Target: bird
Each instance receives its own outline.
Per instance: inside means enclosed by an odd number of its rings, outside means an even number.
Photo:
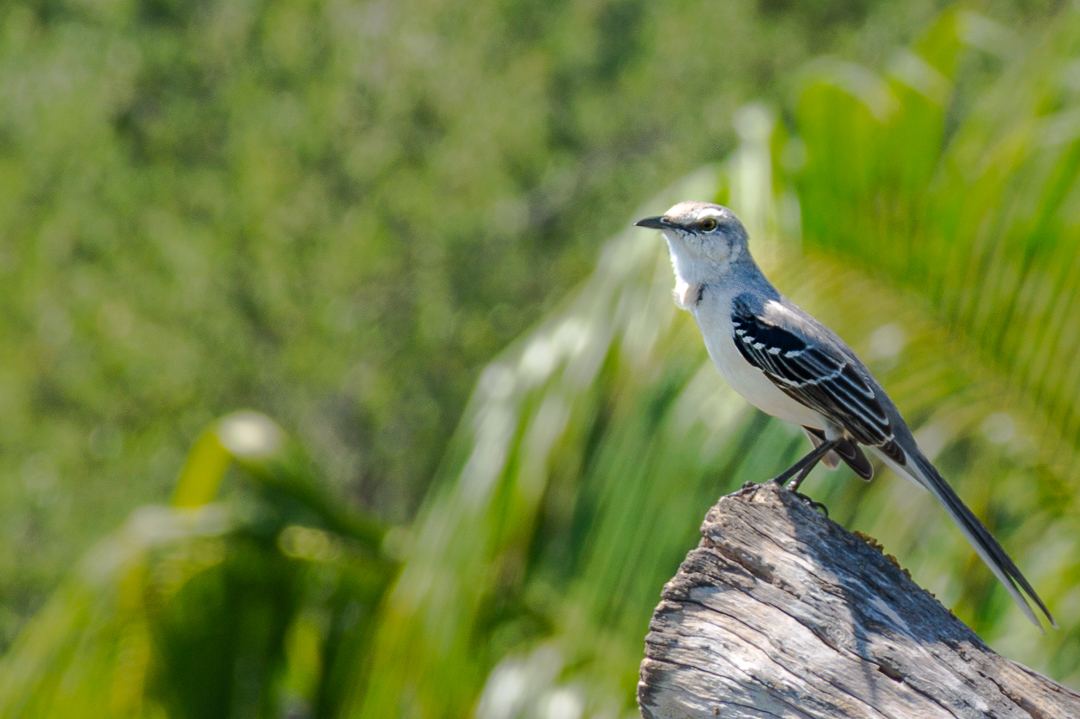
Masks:
[[[773,480],[794,492],[820,460],[834,469],[842,460],[863,480],[873,477],[873,467],[862,448],[866,448],[899,475],[930,491],[1028,618],[1041,630],[1042,626],[1028,602],[1029,597],[1055,629],[1057,625],[1051,613],[1008,554],[950,486],[920,448],[898,408],[852,349],[834,332],[774,288],[750,255],[747,229],[730,209],[713,203],[689,201],[676,204],[663,215],[637,220],[635,226],[659,230],[666,240],[675,274],[675,302],[695,317],[709,355],[725,381],[745,399],[765,413],[801,426],[814,446],[810,452]]]

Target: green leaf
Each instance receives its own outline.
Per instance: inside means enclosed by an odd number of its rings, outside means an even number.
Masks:
[[[394,563],[381,554],[382,529],[334,497],[303,454],[270,419],[257,413],[243,412],[224,417],[204,433],[193,448],[180,479],[173,506],[140,508],[122,528],[96,546],[25,629],[0,663],[0,716],[39,717],[170,717],[180,719],[278,716],[298,710],[319,717],[339,716],[340,706],[363,679],[375,609],[395,572]],[[227,501],[212,501],[230,461],[239,464],[241,484]]]

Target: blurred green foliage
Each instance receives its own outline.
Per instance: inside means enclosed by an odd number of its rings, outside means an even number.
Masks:
[[[1001,652],[1075,686],[1080,679],[1080,535],[1075,297],[1080,293],[1077,98],[1079,12],[1003,4],[988,15],[911,3],[477,3],[469,12],[432,2],[112,2],[12,4],[0,9],[0,303],[4,303],[0,469],[8,476],[0,568],[9,637],[87,538],[123,524],[83,560],[0,660],[0,716],[624,717],[630,709],[643,636],[660,588],[694,541],[702,514],[719,493],[772,475],[805,449],[802,434],[752,411],[717,378],[690,318],[671,303],[672,273],[660,239],[628,223],[682,199],[714,197],[732,206],[751,227],[754,253],[782,289],[848,338],[891,392],[930,455],[1017,560],[1057,615],[1063,629],[1039,638],[930,498],[883,471],[872,485],[821,472],[807,486],[846,527],[870,532]],[[314,453],[313,464],[263,415],[213,416],[246,404],[280,417]],[[483,369],[455,436],[444,442],[480,365],[513,336],[520,337]],[[371,513],[400,524],[433,474],[437,477],[411,524],[385,535]],[[777,113],[743,99],[773,99]],[[355,512],[345,494],[376,510]]]
[[[589,273],[601,239],[611,235],[641,198],[735,146],[730,114],[749,98],[788,98],[795,69],[814,53],[830,50],[873,64],[930,19],[934,1],[826,0],[810,3],[483,0],[464,6],[424,0],[12,0],[0,4],[0,412],[0,508],[0,646],[4,646],[84,547],[113,527],[136,506],[165,498],[189,444],[214,418],[241,406],[263,410],[294,430],[336,487],[393,523],[411,519],[482,366]]]
[[[272,716],[337,717],[351,692],[362,686],[374,611],[395,570],[380,552],[383,532],[369,521],[342,508],[299,448],[265,416],[245,411],[222,419],[204,434],[189,459],[171,507],[144,507],[94,549],[26,629],[0,664],[0,717],[170,717],[194,719]],[[238,463],[242,482],[232,497],[216,502],[216,490],[230,464]]]
[[[1080,14],[1071,7],[1027,39],[980,15],[946,11],[911,48],[898,51],[880,72],[828,59],[806,67],[792,133],[757,106],[735,116],[744,142],[721,168],[706,168],[639,210],[651,215],[678,199],[713,196],[734,206],[751,228],[753,251],[782,289],[843,334],[868,361],[915,427],[919,441],[1050,599],[1062,628],[1042,637],[1034,632],[931,498],[885,472],[868,487],[843,470],[811,489],[844,525],[877,535],[921,581],[1003,653],[1075,686],[1080,677],[1080,519],[1076,454],[1080,444],[1070,411],[1076,404],[1073,355],[1054,349],[1077,332],[1073,298],[1080,289],[1079,233],[1063,222],[1080,204],[1080,195],[1052,188],[1080,186],[1072,148],[1080,135],[1046,133],[1074,122],[1066,99]],[[477,716],[485,718],[617,716],[630,709],[644,630],[657,593],[694,541],[697,522],[715,495],[776,474],[806,449],[796,428],[763,418],[719,382],[689,317],[672,308],[669,262],[656,236],[628,229],[608,245],[596,272],[572,301],[485,370],[445,467],[445,484],[431,497],[414,530],[415,546],[381,618],[371,691],[353,716]],[[1016,346],[1039,358],[1054,389],[1041,397],[1011,352]],[[1003,226],[999,214],[1012,208],[1054,221]],[[1020,88],[1044,88],[1023,105]],[[954,218],[962,211],[967,230],[958,233]]]

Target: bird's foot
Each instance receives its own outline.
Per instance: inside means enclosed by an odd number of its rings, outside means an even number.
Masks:
[[[743,484],[741,488],[733,493],[732,496],[740,497],[752,492],[755,491],[759,484],[752,481],[748,481]]]
[[[798,491],[798,485],[793,481],[785,483],[784,477],[775,477],[767,481],[775,484],[785,489],[801,500],[811,508],[820,511],[827,517],[829,516],[828,510],[825,505]],[[746,481],[740,489],[735,491],[731,496],[743,496],[756,490],[761,484],[751,481]]]
[[[812,509],[821,511],[825,517],[829,518],[829,513],[827,507],[823,504],[800,492],[795,489],[791,489],[789,485],[788,489],[795,496],[801,500]]]

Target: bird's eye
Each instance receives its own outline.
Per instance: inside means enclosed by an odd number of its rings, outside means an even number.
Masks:
[[[715,219],[710,218],[706,218],[700,222],[700,228],[704,231],[708,232],[713,230],[717,227],[717,223]]]

